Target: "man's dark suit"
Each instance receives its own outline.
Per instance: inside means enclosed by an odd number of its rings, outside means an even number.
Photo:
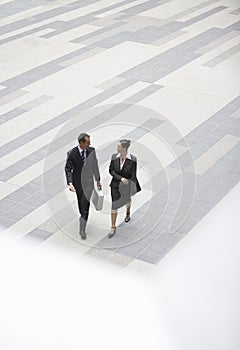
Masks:
[[[100,177],[98,163],[96,156],[95,148],[89,146],[86,150],[86,161],[85,166],[80,154],[78,145],[68,152],[68,154],[65,169],[67,184],[72,183],[75,188],[77,196],[78,202],[79,211],[81,215],[80,220],[83,230],[85,230],[85,228],[89,213],[90,199],[93,191],[94,185],[94,177],[96,181],[100,181]]]

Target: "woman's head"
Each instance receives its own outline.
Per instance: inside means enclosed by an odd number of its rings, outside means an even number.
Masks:
[[[121,153],[127,152],[131,142],[131,140],[123,139],[119,141],[117,148],[118,152]]]

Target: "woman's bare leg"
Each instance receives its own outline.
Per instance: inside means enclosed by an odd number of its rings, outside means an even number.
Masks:
[[[117,210],[112,210],[111,213],[111,222],[112,226],[108,235],[109,239],[110,238],[116,233],[116,224],[117,214]]]
[[[111,218],[112,228],[115,227],[116,227],[117,212],[118,214],[117,210],[112,210],[111,214]]]
[[[127,203],[126,206],[126,216],[127,218],[130,217],[131,202],[131,201]]]

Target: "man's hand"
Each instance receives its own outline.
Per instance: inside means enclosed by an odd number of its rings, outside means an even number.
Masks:
[[[72,183],[71,182],[68,186],[69,190],[73,192],[77,192],[76,191]]]
[[[102,186],[100,181],[97,181],[97,187],[101,189],[102,189]]]
[[[128,184],[128,180],[127,179],[122,177],[121,180],[122,183],[126,185]]]

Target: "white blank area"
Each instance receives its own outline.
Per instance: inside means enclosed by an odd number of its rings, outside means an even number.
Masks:
[[[85,256],[80,257],[72,251],[68,253],[53,248],[46,251],[35,245],[17,245],[14,241],[1,238],[0,253],[0,275],[2,287],[0,294],[0,325],[1,329],[0,344],[1,348],[14,350],[25,349],[63,349],[67,347],[73,350],[81,348],[87,349],[110,349],[114,342],[114,349],[130,348],[158,350],[203,350],[239,350],[238,326],[240,321],[238,296],[240,292],[239,273],[239,213],[238,206],[240,191],[239,184],[196,226],[192,232],[173,249],[157,267],[142,262],[134,261],[124,270]]]
[[[240,348],[239,324],[240,320],[239,298],[240,292],[240,264],[239,249],[240,245],[239,228],[240,224],[239,213],[240,183],[238,184],[169,254],[162,261],[158,266],[155,278],[158,297],[159,314],[163,312],[165,323],[170,331],[171,328],[171,337],[175,342],[175,350],[216,350],[224,350],[228,349],[235,350]]]

